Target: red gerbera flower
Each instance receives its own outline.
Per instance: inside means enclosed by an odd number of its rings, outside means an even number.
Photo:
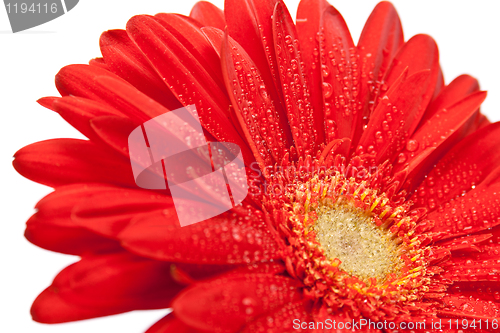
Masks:
[[[56,85],[62,96],[42,98],[38,103],[58,113],[90,140],[56,139],[32,144],[16,153],[14,165],[18,172],[30,179],[55,188],[54,192],[40,201],[27,225],[26,238],[37,246],[54,251],[81,256],[81,261],[64,269],[33,303],[32,316],[38,322],[57,323],[115,314],[138,309],[173,308],[173,312],[150,328],[147,332],[284,332],[300,330],[346,329],[356,324],[364,331],[394,331],[407,328],[433,331],[440,318],[443,330],[458,331],[465,320],[471,331],[496,331],[500,308],[498,276],[500,225],[498,123],[491,124],[478,110],[486,95],[473,77],[462,75],[445,87],[439,65],[437,46],[430,36],[417,35],[405,42],[398,15],[390,2],[379,3],[369,18],[356,46],[340,13],[323,0],[302,0],[295,25],[283,2],[268,0],[227,1],[224,13],[207,2],[199,2],[188,17],[175,14],[132,17],[125,30],[111,30],[102,34],[100,44],[103,57],[92,60],[89,65],[68,65],[56,75]],[[251,192],[242,204],[216,217],[181,229],[169,191],[144,190],[136,187],[130,166],[127,139],[132,130],[152,117],[195,103],[208,140],[239,144],[245,161]]]

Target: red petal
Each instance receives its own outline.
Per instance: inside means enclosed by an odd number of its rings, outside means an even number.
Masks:
[[[204,26],[214,27],[219,29],[224,30],[226,25],[223,11],[209,2],[205,1],[200,1],[195,4],[190,13],[190,17],[191,17],[199,22]]]
[[[201,29],[207,39],[208,39],[218,56],[221,57],[221,51],[223,39],[222,36],[224,36],[224,32],[223,30],[212,27],[202,27]],[[223,73],[224,71],[224,67],[223,65],[224,63],[221,58],[222,68]]]
[[[81,254],[87,252],[98,252],[114,250],[120,246],[115,242],[97,235],[94,232],[114,238],[120,229],[136,214],[171,207],[172,198],[157,193],[143,190],[133,190],[98,184],[76,184],[57,188],[56,191],[43,198],[36,206],[37,212],[27,223],[26,238],[42,248],[57,249],[54,251],[75,254]]]
[[[89,65],[91,66],[95,66],[106,70],[110,70],[109,69],[108,65],[105,62],[103,58],[94,58],[89,61]]]
[[[317,39],[317,35],[320,30],[320,21],[324,10],[330,6],[326,0],[301,0],[298,7],[296,19],[297,34],[300,44],[302,50],[301,55],[305,68],[305,72],[308,76],[308,81],[311,93],[310,99],[314,112],[314,118],[320,124],[324,123],[323,101],[322,90],[321,68],[319,54],[319,44]],[[325,142],[325,137],[324,128],[321,126],[318,131],[318,142]]]
[[[276,261],[272,262],[258,262],[246,265],[236,269],[227,274],[261,274],[276,275],[281,274],[285,271],[285,267],[283,261]]]
[[[485,241],[492,238],[494,236],[491,234],[476,234],[472,235],[463,237],[454,238],[450,240],[443,242],[439,242],[439,248],[450,249],[448,250],[455,251],[473,249],[479,250],[482,248]],[[480,243],[484,243],[478,246]]]
[[[129,117],[132,121],[141,123],[150,119],[168,112],[169,110],[131,86],[123,82],[109,77],[99,76],[94,79],[94,86],[102,92],[107,95],[106,103],[118,110],[119,110],[125,115]]]
[[[182,321],[175,317],[174,313],[170,313],[152,326],[144,333],[195,333],[199,331],[186,325]]]
[[[480,281],[500,281],[500,276],[499,271],[500,265],[498,261],[500,257],[498,254],[500,249],[500,245],[496,244],[490,245],[479,244],[476,251],[465,255],[455,257],[441,264],[445,270],[439,277],[453,281],[467,281],[471,282]],[[484,235],[478,235],[469,237],[484,238]]]
[[[441,207],[441,209],[436,210],[429,214],[427,218],[434,222],[434,227],[428,232],[445,232],[446,234],[443,239],[445,239],[459,235],[469,234],[483,230],[500,224],[500,181],[489,186],[485,185],[472,190]],[[448,184],[454,181],[449,179]],[[463,175],[458,174],[459,178]]]
[[[397,12],[392,4],[384,1],[379,3],[373,10],[364,27],[359,40],[357,48],[359,53],[359,64],[361,73],[360,80],[360,98],[362,101],[363,113],[363,117],[369,117],[378,94],[385,74],[393,58],[398,50],[404,43],[404,38],[401,23]]]
[[[189,18],[178,14],[169,14],[161,13],[154,16],[158,22],[171,33],[174,37],[187,50],[185,51],[195,58],[214,80],[222,91],[224,91],[224,87],[220,62],[220,59],[210,43],[207,40],[200,27],[196,24],[192,23]]]
[[[500,298],[500,286],[497,281],[491,281],[489,282],[473,282],[475,283],[467,282],[454,282],[453,285],[449,287],[447,291],[450,293],[461,295],[467,297],[471,296],[475,298],[480,298],[486,301],[498,301]]]
[[[273,28],[276,57],[280,75],[288,120],[298,154],[305,157],[309,155],[315,156],[320,143],[318,134],[321,130],[321,123],[314,120],[314,112],[308,96],[310,93],[305,74],[303,70],[296,30],[292,19],[286,7],[280,2],[276,4],[273,16]]]
[[[486,97],[486,92],[478,92],[468,96],[455,104],[450,106],[435,113],[434,116],[420,126],[408,142],[404,151],[399,154],[399,159],[404,158],[406,162],[404,166],[409,165],[408,173],[409,173],[408,179],[411,184],[419,184],[432,168],[446,152],[465,136],[464,126],[476,117],[477,110]],[[395,169],[398,171],[403,169],[403,165]]]
[[[261,274],[254,274],[250,275],[232,275],[197,284],[187,289],[177,297],[173,304],[174,311],[179,318],[189,325],[202,330],[217,330],[221,332],[232,332],[239,331],[243,326],[259,316],[279,308],[283,305],[299,300],[303,295],[297,290],[298,282],[286,277]]]
[[[69,322],[111,315],[112,315],[128,311],[131,311],[127,309],[115,308],[105,309],[90,307],[84,307],[73,304],[61,298],[53,288],[49,287],[40,294],[35,300],[31,309],[31,315],[34,321],[49,324]]]
[[[416,121],[417,123],[422,115],[420,107],[422,100],[426,98],[424,94],[428,84],[430,72],[427,70],[415,73],[406,79],[406,71],[386,94],[377,105],[361,138],[359,145],[370,153],[376,154],[376,162],[380,163],[388,159],[392,160],[395,154],[403,148],[406,144],[406,139],[410,129]]]
[[[473,299],[451,295],[447,295],[442,300],[443,303],[447,305],[447,308],[438,311],[438,314],[448,317],[469,319],[468,322],[472,322],[472,319],[488,320],[490,324],[489,327],[491,328],[492,319],[496,318],[495,321],[497,324],[500,311],[500,304],[493,302],[488,302],[481,299]]]
[[[195,283],[200,280],[211,278],[226,273],[231,275],[236,274],[270,274],[275,275],[284,273],[285,268],[282,263],[275,262],[269,263],[262,263],[256,262],[251,264],[235,265],[230,264],[218,265],[208,264],[210,265],[198,264],[175,263],[171,265],[171,272],[172,276],[176,282],[186,285],[189,285]]]
[[[164,106],[168,109],[173,110],[182,106],[148,62],[141,52],[128,36],[125,30],[111,30],[103,33],[100,38],[100,47],[101,51],[110,71],[121,77],[142,92]]]
[[[106,103],[107,100],[105,92],[103,92],[94,85],[94,78],[101,76],[105,76],[113,78],[127,84],[125,81],[116,75],[108,71],[98,67],[86,65],[69,65],[62,68],[57,74],[55,79],[56,87],[62,96],[67,96],[72,95]]]
[[[463,193],[469,191],[473,186],[478,185],[492,172],[497,165],[494,161],[500,160],[500,149],[498,148],[500,135],[500,123],[496,123],[477,131],[464,139],[460,142],[443,157],[432,171],[428,175],[426,181],[421,184],[412,200],[417,207],[426,207],[431,211],[435,209],[440,205],[460,196]]]
[[[178,283],[184,285],[189,285],[195,283],[199,280],[210,278],[229,272],[236,272],[240,271],[248,272],[259,271],[259,267],[254,270],[248,269],[244,266],[239,268],[234,268],[239,266],[229,264],[219,265],[190,264],[182,263],[176,263],[171,265],[171,274],[174,280]],[[248,267],[252,267],[253,265],[258,266],[257,264],[253,264]]]
[[[473,133],[479,129],[488,125],[492,123],[482,114],[481,113],[480,109],[478,109],[474,117],[473,117],[465,124],[461,130],[464,134],[464,137],[469,135]]]
[[[221,116],[228,116],[228,100],[222,82],[212,75],[215,71],[212,67],[207,68],[203,65],[214,66],[213,62],[215,53],[209,43],[203,36],[201,30],[197,31],[194,27],[186,23],[174,22],[174,25],[168,25],[167,20],[177,16],[164,14],[165,16],[152,17],[144,15],[132,17],[127,24],[127,32],[132,39],[146,56],[148,60],[158,73],[171,88],[176,95],[181,95],[180,99],[183,105],[190,104],[189,99],[194,98],[195,91],[185,91],[175,80],[187,81],[192,78],[189,84],[201,88],[196,90],[207,103],[207,107],[214,104]],[[205,42],[201,45],[193,44],[187,40],[186,36],[182,36],[179,30],[193,36],[199,44]],[[207,59],[196,59],[202,53],[198,50],[212,50]],[[182,20],[177,17],[176,21]],[[155,60],[162,59],[162,61]]]
[[[95,141],[102,142],[127,158],[129,158],[128,138],[130,134],[138,125],[127,118],[112,116],[102,116],[93,118],[90,122],[90,127],[94,133]]]
[[[236,42],[226,35],[224,39],[222,54],[223,72],[228,91],[233,91],[230,97],[235,109],[236,115],[254,155],[262,170],[282,159],[292,144],[290,131],[286,118],[276,109],[280,107],[271,99],[266,86],[252,60],[245,51]]]
[[[49,194],[40,200],[35,207],[37,211],[36,215],[47,223],[60,226],[74,226],[76,225],[70,217],[71,211],[75,205],[95,195],[100,195],[108,193],[117,193],[121,191],[126,195],[130,194],[129,192],[136,193],[135,191],[105,184],[76,184],[59,187],[53,192]],[[137,192],[148,192],[143,190],[138,190]]]
[[[272,259],[278,256],[275,242],[266,227],[254,225],[249,222],[244,223],[240,218],[229,217],[227,214],[188,226],[180,227],[174,210],[157,212],[135,218],[119,236],[123,246],[131,251],[144,256],[160,260],[167,260],[176,262],[222,264],[231,264],[255,262]]]
[[[173,282],[170,276],[170,264],[145,259],[126,253],[108,255],[85,257],[80,261],[64,269],[54,280],[53,284],[38,296],[33,304],[31,312],[34,320],[45,323],[57,323],[103,316],[139,309],[169,308],[172,298],[183,288]]]
[[[299,325],[303,322],[310,322],[312,318],[304,306],[302,301],[291,303],[285,305],[272,313],[269,313],[262,316],[249,323],[241,332],[244,333],[254,333],[258,332],[273,333],[278,333],[291,331],[298,332],[310,331],[307,329],[301,329]]]
[[[443,89],[444,89],[445,85],[443,72],[441,67],[439,64],[439,71],[438,76],[436,82],[436,86],[431,101],[434,101],[436,97],[440,94]]]
[[[50,223],[51,221],[41,217],[37,213],[28,220],[25,235],[26,239],[37,246],[47,250],[66,254],[82,256],[91,253],[100,253],[115,252],[122,249],[118,242],[105,238],[78,226],[62,226]],[[68,211],[68,220],[70,215]]]
[[[419,115],[409,128],[408,133],[411,135],[417,126],[428,104],[433,96],[439,74],[439,55],[437,46],[435,42],[430,36],[424,35],[416,35],[407,42],[404,45],[395,56],[384,80],[384,84],[389,87],[393,85],[404,71],[408,68],[408,75],[410,76],[423,70],[430,70],[430,75],[429,80],[425,85],[425,90],[421,99],[418,104],[420,110]]]
[[[255,64],[261,74],[266,86],[269,90],[270,98],[278,104],[282,102],[281,87],[277,65],[275,51],[273,45],[273,38],[272,17],[277,0],[225,0],[224,5],[224,11],[226,19],[228,33],[237,43],[243,47]]]
[[[74,96],[66,96],[54,100],[51,107],[65,120],[72,126],[78,130],[89,139],[95,139],[96,136],[90,125],[90,120],[98,116],[121,115],[118,111],[107,105],[100,102],[93,101],[88,99]]]
[[[475,127],[478,129],[485,127],[491,124],[491,123],[487,118],[487,117],[481,114],[478,114],[478,116],[477,123]]]
[[[130,162],[110,151],[105,150],[88,141],[72,139],[53,139],[32,144],[21,149],[15,154],[13,164],[15,168],[20,174],[29,179],[53,187],[76,183],[83,183],[98,182],[116,184],[135,187]]]
[[[229,101],[225,92],[201,64],[172,33],[166,29],[152,17],[144,16],[135,16],[127,24],[127,32],[145,55],[156,70],[164,79],[174,93],[184,105],[195,104],[203,127],[220,141],[238,144],[246,161],[252,161],[253,157],[247,146],[238,134],[229,117]],[[162,59],[162,61],[155,60]]]
[[[43,97],[36,101],[40,104],[40,105],[48,109],[53,110],[53,109],[52,105],[54,101],[60,98],[61,97]]]
[[[355,47],[345,21],[337,10],[332,7],[328,7],[324,12],[321,18],[319,39],[320,37],[320,57],[322,85],[322,91],[324,107],[326,142],[330,142],[336,138],[341,139],[345,138],[352,139],[358,123],[361,119],[362,114],[358,100],[359,84],[358,60]]]
[[[421,121],[421,125],[432,117],[439,111],[448,107],[454,104],[460,100],[473,93],[479,91],[479,85],[478,81],[474,78],[468,75],[461,75],[456,78],[447,86],[443,90],[430,104],[427,109]]]
[[[134,87],[112,73],[99,69],[84,65],[69,65],[60,70],[56,77],[56,85],[63,96],[68,95],[78,96],[101,102],[110,106],[119,111],[124,115],[139,123],[141,123],[169,111],[169,110],[142,93]]]
[[[72,218],[76,224],[86,228],[94,232],[108,237],[115,238],[130,222],[134,217],[142,213],[164,209],[172,209],[173,205],[172,198],[168,196],[149,191],[135,190],[130,190],[118,188],[111,188],[106,191],[88,195],[86,198],[79,201],[72,210]]]

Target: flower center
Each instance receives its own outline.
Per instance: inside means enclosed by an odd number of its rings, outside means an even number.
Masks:
[[[411,210],[412,202],[406,201],[404,195],[394,195],[394,187],[388,187],[382,183],[388,180],[383,169],[364,176],[349,177],[333,168],[324,170],[319,168],[309,173],[276,173],[267,189],[265,207],[268,214],[268,221],[274,224],[272,230],[276,234],[287,271],[293,277],[302,281],[305,295],[322,303],[331,311],[341,308],[357,305],[365,311],[380,313],[378,306],[418,300],[430,283],[427,258],[432,252],[422,243],[430,240],[415,235],[415,229],[425,211]]]
[[[331,206],[322,206],[316,209],[318,216],[313,228],[316,234],[316,239],[322,247],[327,258],[331,260],[339,259],[341,263],[338,267],[348,273],[366,281],[371,278],[376,278],[378,283],[383,282],[389,273],[396,273],[399,269],[400,261],[396,243],[387,231],[375,225],[371,217],[362,210],[347,204]]]

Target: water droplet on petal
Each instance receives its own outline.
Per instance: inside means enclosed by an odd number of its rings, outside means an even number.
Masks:
[[[406,147],[408,151],[413,152],[417,150],[419,146],[419,145],[418,141],[412,139],[408,141]]]
[[[261,98],[268,99],[268,94],[264,85],[261,85],[259,88],[260,95],[263,97]]]
[[[326,99],[330,97],[332,95],[333,89],[331,84],[326,82],[323,82],[323,92],[324,96]]]
[[[328,76],[330,73],[330,68],[328,66],[324,65],[322,65],[322,71],[323,77],[326,77],[324,78],[328,77]]]

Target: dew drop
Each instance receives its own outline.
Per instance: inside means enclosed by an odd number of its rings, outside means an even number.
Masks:
[[[387,121],[383,121],[382,123],[382,127],[384,131],[388,131],[390,129],[389,125]]]
[[[323,85],[323,93],[325,98],[328,98],[332,95],[333,89],[331,84],[326,82],[323,82],[322,87]]]
[[[262,86],[259,86],[259,92],[262,98],[267,99],[268,99],[268,94],[264,85],[260,85]]]
[[[408,141],[406,147],[408,151],[413,152],[417,150],[419,146],[419,145],[418,141],[412,139]]]
[[[248,297],[244,297],[246,298],[243,298],[242,302],[244,306],[245,305],[248,306],[253,305],[254,302],[252,298]]]
[[[330,72],[330,68],[328,66],[324,65],[322,65],[322,74],[324,78],[325,76],[325,78],[329,76]]]

